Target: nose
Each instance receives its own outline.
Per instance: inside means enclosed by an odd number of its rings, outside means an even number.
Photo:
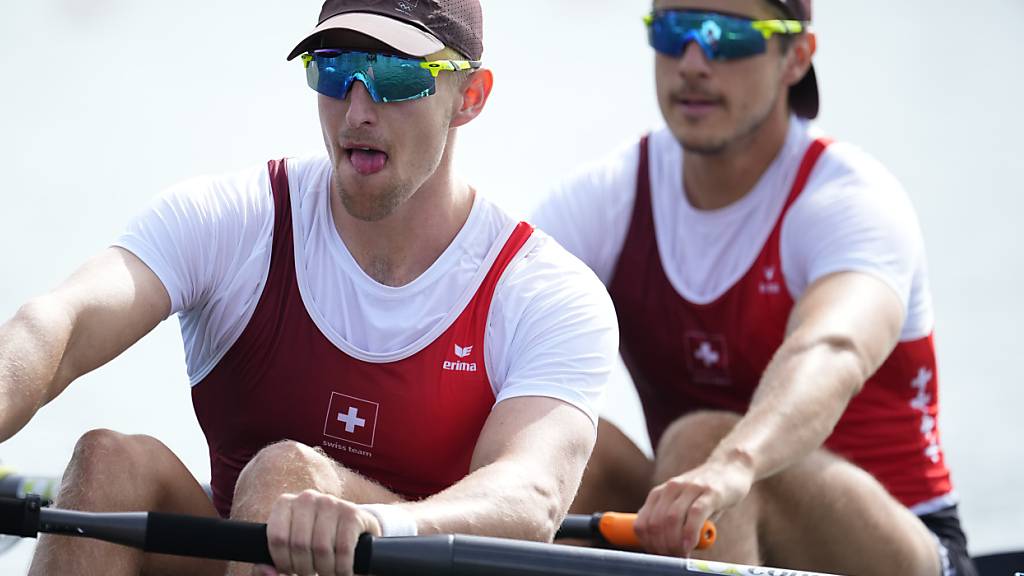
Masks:
[[[703,49],[697,41],[689,41],[684,48],[682,55],[678,58],[677,67],[680,74],[687,77],[704,77],[710,75],[711,69],[710,62]]]
[[[346,99],[348,106],[346,113],[346,123],[351,127],[356,127],[377,123],[377,103],[374,102],[364,83],[360,80],[353,81]]]

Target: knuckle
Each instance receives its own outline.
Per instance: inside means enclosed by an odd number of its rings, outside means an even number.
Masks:
[[[315,556],[328,556],[334,552],[334,548],[331,544],[322,542],[317,542],[312,547],[312,551]]]
[[[288,535],[280,532],[268,533],[268,544],[273,548],[287,548],[289,545],[289,540]]]
[[[311,550],[311,544],[308,539],[302,538],[297,538],[293,540],[292,539],[290,547],[293,552],[303,552]]]

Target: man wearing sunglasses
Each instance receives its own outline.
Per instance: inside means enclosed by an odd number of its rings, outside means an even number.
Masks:
[[[818,113],[818,88],[811,60],[815,47],[809,0],[656,0],[645,22],[655,60],[656,92],[666,126],[561,186],[539,210],[534,221],[595,270],[609,288],[619,317],[623,357],[638,390],[656,457],[651,462],[619,430],[605,421],[573,511],[639,509],[637,532],[648,551],[682,556],[692,553],[704,520],[716,519],[720,538],[710,551],[694,553],[724,560],[848,574],[973,574],[937,429],[938,402],[932,314],[921,235],[906,193],[884,168],[856,147],[824,139],[809,123]]]
[[[492,73],[482,67],[482,14],[477,0],[327,0],[317,27],[290,52],[317,97],[326,155],[272,162],[241,173],[192,180],[163,193],[120,239],[52,293],[38,298],[0,328],[0,438],[9,437],[78,376],[110,360],[170,315],[179,313],[195,411],[210,446],[213,501],[166,446],[151,438],[95,430],[80,440],[56,501],[59,507],[90,510],[156,510],[266,522],[275,567],[231,566],[228,573],[351,574],[355,541],[362,532],[390,536],[459,532],[549,541],[573,498],[596,435],[595,405],[614,363],[618,331],[610,298],[591,271],[540,231],[511,218],[452,172],[457,131],[482,113],[492,86]],[[96,542],[47,536],[40,539],[32,574],[224,574],[222,564],[156,556]]]

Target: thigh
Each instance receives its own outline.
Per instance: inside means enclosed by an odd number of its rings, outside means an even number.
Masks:
[[[153,511],[205,517],[219,517],[205,489],[170,450],[165,447],[161,459],[164,487],[161,500]],[[187,574],[191,576],[223,576],[228,564],[224,562],[155,554],[145,554],[142,572],[144,576],[167,576]]]
[[[370,503],[393,503],[402,501],[401,497],[372,480],[345,467],[325,454],[322,450],[292,441],[283,441],[264,448],[243,469],[236,484],[231,514],[232,518],[250,521],[264,521],[268,517],[274,501],[283,494],[295,494],[311,489],[359,504]]]
[[[643,504],[651,488],[654,463],[615,425],[604,419],[600,419],[596,444],[583,476],[581,485],[570,509],[570,513],[588,513],[609,511],[628,512],[637,511]]]
[[[56,507],[99,512],[153,511],[203,516],[216,516],[215,510],[203,489],[173,452],[157,439],[142,435],[127,435],[108,430],[94,430],[83,436],[77,444],[56,499]],[[206,575],[223,574],[224,563],[146,554],[131,548],[93,540],[53,535],[40,536],[30,574],[183,574]]]
[[[820,449],[797,465],[756,485],[760,507],[758,533],[766,564],[798,569],[864,575],[886,575],[895,574],[936,576],[940,574],[940,556],[936,540],[919,518],[898,502],[868,473],[848,462]]]

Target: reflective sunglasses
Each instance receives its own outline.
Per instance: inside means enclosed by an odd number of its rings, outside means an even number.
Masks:
[[[436,78],[442,70],[453,71],[475,69],[481,66],[481,61],[449,60],[428,61],[384,54],[326,49],[320,49],[302,56],[308,84],[315,91],[326,96],[338,99],[345,99],[354,81],[362,81],[373,101],[379,103],[409,101],[432,95],[436,93]]]
[[[795,35],[806,31],[808,23],[796,20],[754,20],[711,12],[676,10],[654,11],[643,19],[648,28],[649,44],[659,53],[673,57],[681,56],[689,42],[696,42],[709,60],[729,60],[749,57],[765,53],[767,48],[767,41],[774,35]]]

